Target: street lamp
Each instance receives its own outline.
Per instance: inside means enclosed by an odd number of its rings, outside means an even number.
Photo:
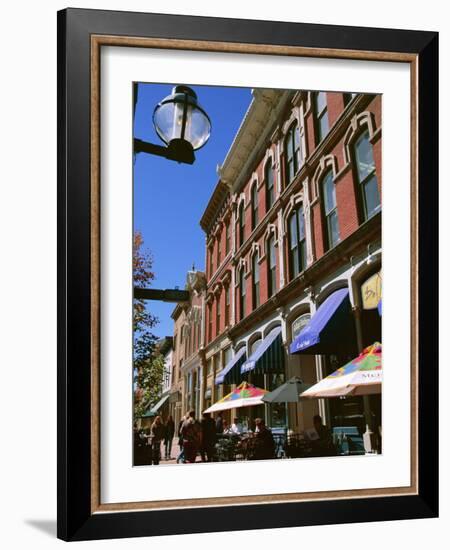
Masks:
[[[198,102],[196,93],[189,86],[179,85],[173,88],[171,94],[158,103],[153,112],[153,123],[158,136],[167,146],[155,145],[136,138],[134,140],[134,153],[144,152],[161,156],[182,163],[192,164],[195,160],[194,151],[199,149],[209,140],[211,129],[211,123],[207,114]]]

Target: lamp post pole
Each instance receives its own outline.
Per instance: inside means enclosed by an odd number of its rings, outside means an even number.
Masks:
[[[211,127],[211,122],[206,112],[198,102],[196,93],[189,86],[179,85],[172,88],[172,93],[157,104],[153,113],[153,125],[158,136],[166,145],[158,145],[134,137],[133,146],[133,151],[135,155],[142,153],[158,156],[174,161],[192,165],[195,161],[194,151],[204,146],[210,137]],[[189,300],[189,292],[177,289],[149,289],[134,287],[134,299],[145,300],[157,300],[167,302],[185,302]],[[134,115],[138,99],[139,83],[133,83],[133,113]]]

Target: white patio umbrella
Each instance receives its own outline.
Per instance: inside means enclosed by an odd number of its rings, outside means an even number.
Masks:
[[[301,394],[301,398],[320,398],[377,394],[381,393],[382,381],[382,348],[381,344],[377,342],[363,350],[359,356],[313,386]]]

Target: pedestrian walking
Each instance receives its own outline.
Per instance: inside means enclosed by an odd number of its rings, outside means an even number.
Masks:
[[[202,435],[200,453],[202,462],[211,462],[215,460],[216,429],[216,424],[210,413],[205,412],[201,421],[201,431]]]
[[[185,458],[184,453],[183,442],[182,427],[186,418],[186,416],[182,416],[180,421],[178,425],[178,443],[180,451],[178,456],[176,460],[177,464],[180,463],[185,463]]]
[[[175,424],[172,416],[170,414],[166,421],[165,428],[164,446],[165,448],[165,459],[167,460],[171,459],[172,444],[174,436],[175,428]]]
[[[164,438],[165,432],[165,427],[159,414],[155,419],[151,427],[149,436],[151,449],[151,464],[155,465],[159,464],[161,456],[161,443]]]
[[[185,457],[186,462],[193,463],[196,461],[196,457],[201,444],[201,427],[199,422],[195,418],[195,410],[190,410],[183,424],[181,430],[183,441],[184,459]]]

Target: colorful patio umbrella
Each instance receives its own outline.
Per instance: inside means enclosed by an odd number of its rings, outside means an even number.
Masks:
[[[263,404],[262,397],[267,393],[267,390],[259,388],[247,382],[242,382],[235,390],[224,397],[203,412],[214,412],[226,410]]]
[[[382,344],[377,342],[372,345],[365,348],[360,355],[319,382],[301,394],[301,398],[315,398],[366,395],[381,393],[382,375]]]

